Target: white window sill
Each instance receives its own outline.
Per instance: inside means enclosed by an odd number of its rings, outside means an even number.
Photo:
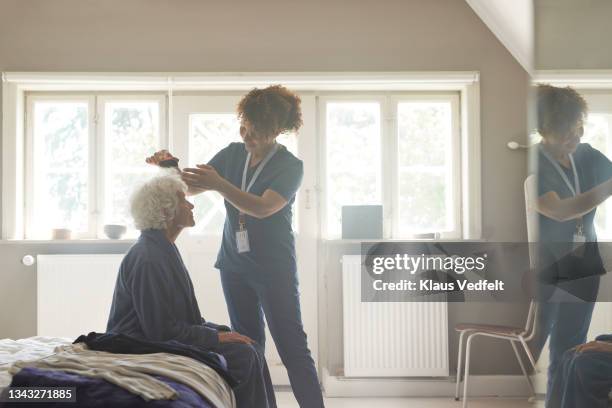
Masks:
[[[136,242],[136,239],[121,239],[117,240],[105,239],[81,239],[59,240],[48,239],[46,240],[22,239],[7,239],[3,240],[0,240],[0,244],[21,244],[25,245],[44,244],[60,244],[69,245],[92,244],[132,244]]]
[[[451,238],[427,239],[416,238],[414,239],[408,238],[386,239],[344,239],[338,238],[336,239],[321,239],[321,242],[325,244],[347,244],[351,243],[356,244],[362,243],[379,242],[387,242],[391,243],[396,242],[423,242],[427,243],[438,242],[485,242],[485,239],[473,239]]]

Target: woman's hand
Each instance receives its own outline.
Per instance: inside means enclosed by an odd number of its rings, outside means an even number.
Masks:
[[[588,343],[587,343],[576,346],[574,349],[576,352],[580,353],[592,351],[593,352],[605,352],[612,353],[612,343],[608,342],[598,341],[593,341]]]
[[[183,181],[187,184],[190,189],[197,190],[211,190],[220,191],[226,181],[223,177],[221,177],[213,167],[205,164],[201,164],[194,168],[187,168],[183,169],[182,176]]]
[[[170,160],[174,159],[179,160],[168,151],[164,149],[154,153],[152,156],[148,157],[145,159],[146,163],[154,165],[159,165],[160,162],[166,160]]]
[[[254,340],[237,332],[232,331],[228,332],[222,332],[218,332],[218,337],[219,343],[234,343],[253,344]]]

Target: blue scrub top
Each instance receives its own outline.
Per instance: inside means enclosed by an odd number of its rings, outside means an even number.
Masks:
[[[579,277],[599,275],[605,273],[598,247],[594,223],[596,208],[583,216],[583,226],[585,237],[588,243],[585,247],[585,253],[580,262],[566,256],[571,252],[577,219],[560,222],[539,214],[539,231],[541,247],[540,255],[544,258],[540,261],[550,263],[556,262],[556,278],[561,279],[570,279]],[[612,162],[602,153],[587,143],[580,143],[573,155],[579,182],[581,194],[588,191],[612,177]],[[539,145],[537,146],[538,192],[539,196],[551,191],[556,192],[561,199],[570,198],[573,194],[556,169],[544,155]],[[571,183],[574,184],[573,170],[562,167]]]
[[[303,162],[287,150],[285,146],[279,144],[279,148],[262,170],[249,192],[260,197],[269,188],[287,199],[287,204],[280,210],[271,216],[261,219],[246,215],[246,228],[249,236],[250,252],[238,253],[236,243],[236,231],[238,231],[238,219],[239,211],[225,199],[225,205],[227,214],[224,226],[222,244],[215,264],[215,268],[247,273],[284,273],[297,271],[296,260],[295,241],[292,228],[292,207],[295,197],[303,178]],[[248,153],[243,143],[232,143],[215,155],[208,163],[223,177],[237,187],[241,188],[242,176]],[[247,181],[248,185],[257,166],[248,170]]]

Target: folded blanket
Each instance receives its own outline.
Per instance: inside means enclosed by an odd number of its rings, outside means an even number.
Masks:
[[[184,344],[174,340],[166,341],[151,341],[130,336],[124,334],[108,333],[98,333],[92,332],[87,335],[81,335],[73,343],[85,343],[89,349],[114,353],[129,354],[145,354],[165,352],[192,358],[203,363],[212,368],[228,382],[231,386],[235,386],[237,383],[227,371],[227,363],[222,355],[206,349]]]
[[[153,377],[176,391],[178,397],[174,400],[162,400],[146,401],[139,396],[100,378],[87,377],[56,370],[45,370],[34,368],[24,368],[14,376],[11,385],[13,387],[76,387],[76,403],[28,403],[20,402],[0,404],[1,408],[32,408],[69,406],[74,408],[81,407],[95,408],[114,407],[119,408],[123,407],[138,408],[150,407],[165,408],[183,408],[192,407],[215,408],[188,386],[179,383],[160,376]]]
[[[106,352],[88,350],[86,345],[82,343],[72,345],[60,346],[55,349],[55,354],[42,359],[28,362],[20,361],[15,363],[8,371],[12,374],[17,374],[22,368],[31,367],[52,370],[59,370],[84,376],[104,379],[148,400],[175,399],[178,395],[173,388],[151,376],[158,375],[183,384],[190,387],[217,407],[235,407],[234,395],[229,386],[213,369],[191,358],[167,353],[159,353],[138,355],[128,354],[118,355]]]

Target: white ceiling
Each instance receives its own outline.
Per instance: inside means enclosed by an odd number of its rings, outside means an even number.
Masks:
[[[500,41],[526,70],[531,73],[533,69],[534,52],[533,27],[533,0],[465,0],[470,6]]]

